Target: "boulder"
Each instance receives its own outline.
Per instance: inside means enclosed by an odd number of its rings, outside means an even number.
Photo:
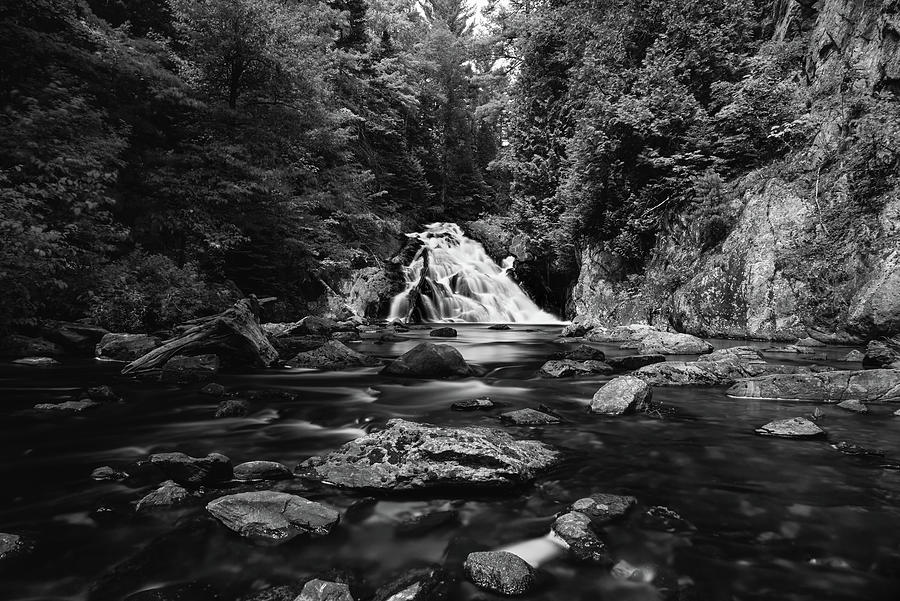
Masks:
[[[852,412],[860,414],[866,414],[870,412],[866,405],[855,399],[848,400],[837,403],[837,407]]]
[[[476,371],[467,363],[457,349],[449,345],[428,343],[426,342],[418,345],[391,362],[380,372],[385,375],[409,377],[442,378],[447,377],[463,377],[475,375]]]
[[[770,422],[757,429],[755,432],[761,435],[788,438],[803,438],[820,437],[825,435],[825,431],[820,428],[813,422],[803,417],[794,417],[796,418],[783,419]]]
[[[0,532],[0,563],[15,558],[20,557],[28,552],[30,546],[24,538],[19,535],[8,533],[4,533]]]
[[[464,568],[467,578],[481,589],[507,596],[515,596],[522,595],[528,592],[534,587],[536,580],[535,571],[528,563],[518,556],[506,551],[471,552],[467,557],[464,564]]]
[[[217,453],[211,453],[202,458],[193,457],[180,452],[152,454],[148,459],[141,463],[141,467],[148,467],[158,470],[168,478],[180,484],[191,486],[196,486],[215,483],[230,480],[233,474],[232,465],[228,457]]]
[[[207,505],[207,510],[227,527],[245,537],[279,543],[289,540],[300,534],[324,535],[330,533],[340,519],[339,513],[330,507],[287,493],[271,491],[255,491],[224,496],[214,500]]]
[[[220,397],[224,395],[226,391],[225,387],[220,384],[216,383],[209,383],[202,387],[199,393],[206,395],[216,397]]]
[[[333,582],[317,579],[313,579],[305,584],[299,596],[293,601],[354,601],[348,585],[343,583]]]
[[[590,360],[603,362],[606,358],[605,353],[601,350],[585,344],[580,344],[574,349],[561,353],[553,358],[560,359],[566,359],[578,361],[585,361]]]
[[[96,468],[92,471],[91,478],[98,481],[119,481],[127,479],[129,476],[127,473],[114,469],[109,466],[103,466]]]
[[[44,403],[35,405],[34,409],[41,411],[46,411],[64,413],[70,413],[75,414],[99,407],[99,403],[89,400],[79,400],[75,401],[67,401],[60,403]]]
[[[602,493],[597,493],[581,499],[572,504],[571,509],[588,516],[600,524],[611,522],[624,516],[637,502],[634,497]]]
[[[157,337],[144,334],[108,333],[102,337],[95,349],[96,357],[121,361],[133,361],[143,356],[162,345],[162,341]]]
[[[485,397],[481,398],[471,399],[453,402],[451,405],[451,409],[455,411],[489,410],[495,407],[495,403],[490,398]]]
[[[635,370],[648,365],[665,362],[665,356],[660,354],[649,354],[645,355],[629,355],[617,357],[610,357],[606,359],[606,363],[610,365],[615,371],[628,371]]]
[[[883,340],[874,340],[869,342],[862,360],[863,369],[900,369],[900,342],[889,339]]]
[[[758,349],[747,346],[740,346],[717,350],[694,361],[671,361],[649,365],[636,370],[633,375],[644,380],[653,386],[719,386],[730,385],[740,379],[780,373],[812,373],[814,368],[798,366],[774,365],[766,363]]]
[[[12,361],[13,364],[32,367],[52,367],[60,365],[60,362],[51,357],[25,357]]]
[[[509,330],[511,329],[509,325],[505,324],[492,324],[494,325],[490,325],[488,329],[494,330],[498,330],[502,331]]]
[[[535,426],[540,425],[557,424],[561,421],[556,417],[543,412],[528,408],[507,412],[500,415],[501,420],[517,425]]]
[[[237,398],[223,400],[219,403],[216,410],[215,418],[220,418],[243,417],[250,413],[250,405],[246,400]]]
[[[91,400],[98,402],[112,403],[121,402],[122,398],[108,385],[98,385],[100,386],[91,387],[87,389],[85,396]]]
[[[137,504],[136,511],[140,512],[158,508],[174,507],[188,503],[192,497],[188,490],[171,480],[162,483],[160,487],[143,497]]]
[[[482,427],[441,427],[393,418],[384,430],[367,434],[324,456],[311,458],[300,465],[295,472],[309,478],[351,488],[401,491],[443,487],[510,488],[530,481],[542,470],[556,463],[559,454],[541,442],[515,439],[502,430]]]
[[[314,316],[306,316],[286,331],[286,336],[328,336],[333,331],[337,329],[337,323],[333,320],[327,318]]]
[[[220,314],[188,322],[182,334],[125,366],[122,374],[134,374],[160,368],[176,355],[189,356],[215,353],[225,364],[236,367],[269,367],[278,360],[278,354],[258,322],[259,301],[252,296],[241,300]]]
[[[599,374],[604,375],[612,373],[613,369],[604,362],[591,360],[585,361],[579,361],[567,359],[560,360],[550,360],[543,364],[538,373],[541,377],[548,378],[561,378],[577,376],[595,375]]]
[[[578,560],[599,563],[611,563],[608,552],[605,545],[593,530],[591,520],[587,515],[576,511],[571,511],[558,517],[553,524],[552,531],[568,544],[570,553]]]
[[[742,380],[733,385],[726,393],[731,397],[828,402],[839,402],[851,399],[866,402],[900,401],[900,370],[890,369],[874,369],[870,370],[855,370],[773,375]]]
[[[289,468],[281,463],[270,461],[250,461],[239,464],[233,468],[233,475],[236,480],[248,481],[253,480],[269,480],[288,479],[293,478],[293,474]]]
[[[843,356],[839,360],[843,362],[860,362],[864,361],[865,355],[863,352],[857,349],[853,349]]]
[[[58,357],[64,355],[65,351],[60,345],[41,338],[31,337],[17,334],[13,334],[0,339],[0,357],[10,359],[24,357]]]
[[[451,327],[443,327],[434,329],[429,332],[429,336],[434,337],[457,337],[458,333],[457,330]]]
[[[644,408],[651,399],[652,393],[650,386],[642,379],[632,376],[619,376],[608,382],[593,395],[590,406],[590,412],[607,415],[623,415]]]
[[[691,354],[703,354],[711,352],[714,348],[711,344],[695,336],[679,333],[655,331],[642,338],[636,348],[640,354],[684,355]],[[631,348],[627,344],[622,348]]]
[[[308,351],[299,353],[287,363],[291,367],[311,368],[329,370],[339,370],[352,367],[375,366],[381,363],[378,359],[364,355],[353,350],[336,340],[330,340],[318,348]]]
[[[162,368],[161,380],[165,382],[182,383],[198,382],[210,379],[218,373],[220,365],[219,356],[212,354],[207,354],[196,356],[188,356],[176,355],[169,359]]]

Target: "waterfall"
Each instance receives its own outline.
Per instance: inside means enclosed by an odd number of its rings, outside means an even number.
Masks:
[[[422,232],[406,235],[421,241],[422,245],[410,264],[404,268],[405,290],[392,299],[390,319],[407,319],[411,300],[418,301],[418,315],[425,321],[549,324],[560,322],[559,318],[540,309],[507,274],[514,264],[514,257],[507,257],[500,267],[489,257],[481,244],[466,237],[459,226],[453,223],[432,223]],[[427,271],[423,280],[423,269]]]

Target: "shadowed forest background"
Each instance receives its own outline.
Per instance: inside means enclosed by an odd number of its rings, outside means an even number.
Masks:
[[[384,267],[401,250],[404,234],[432,221],[457,221],[494,256],[517,255],[521,283],[543,307],[572,316],[571,293],[587,245],[613,257],[618,285],[651,299],[669,296],[693,274],[695,264],[669,253],[660,277],[645,276],[661,259],[659,241],[677,231],[700,254],[713,252],[735,226],[743,193],[774,177],[800,183],[819,208],[803,245],[784,254],[780,268],[815,287],[829,261],[839,261],[849,226],[870,223],[896,194],[900,157],[896,78],[866,79],[835,39],[828,70],[816,74],[804,25],[816,2],[794,5],[795,19],[785,18],[784,3],[755,0],[568,0],[488,2],[479,15],[465,0],[155,0],[25,0],[0,7],[0,238],[0,327],[8,330],[41,318],[86,319],[115,331],[149,331],[222,309],[244,294],[277,297],[270,320],[306,314],[359,269]],[[831,275],[810,311],[826,320],[840,314],[854,264]],[[826,189],[841,181],[841,202],[826,202]]]

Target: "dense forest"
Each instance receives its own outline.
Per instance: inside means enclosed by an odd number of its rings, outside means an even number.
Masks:
[[[772,175],[804,183],[805,193],[822,205],[805,252],[788,259],[788,270],[827,256],[849,221],[875,216],[896,193],[900,157],[896,78],[867,78],[835,39],[829,69],[815,72],[824,55],[810,58],[810,31],[818,3],[721,0],[514,0],[473,5],[466,0],[26,0],[0,8],[0,111],[0,237],[0,321],[6,327],[42,317],[85,318],[116,331],[138,331],[162,327],[221,308],[243,293],[278,297],[272,317],[295,317],[335,290],[358,269],[386,265],[402,246],[404,234],[432,221],[456,221],[500,258],[512,251],[519,259],[518,276],[540,305],[571,316],[572,289],[589,246],[614,259],[619,286],[665,303],[697,265],[669,257],[660,277],[641,277],[660,260],[660,241],[685,223],[697,255],[716,248],[735,227],[742,193]],[[826,191],[841,181],[842,202],[825,203]]]

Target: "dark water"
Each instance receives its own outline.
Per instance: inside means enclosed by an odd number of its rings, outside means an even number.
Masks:
[[[252,402],[254,412],[246,418],[212,419],[217,402],[198,393],[198,387],[180,388],[122,378],[117,364],[84,361],[50,369],[3,366],[0,370],[0,531],[21,533],[38,542],[33,556],[14,570],[0,571],[0,599],[117,599],[139,590],[187,582],[204,583],[228,599],[337,568],[359,574],[374,588],[406,568],[439,562],[458,575],[467,552],[509,545],[544,536],[558,510],[593,491],[636,495],[643,507],[665,504],[697,527],[692,533],[670,534],[641,529],[634,518],[604,531],[614,556],[654,570],[663,586],[693,582],[697,600],[900,599],[900,472],[835,451],[828,443],[843,440],[883,450],[900,460],[900,419],[887,404],[862,417],[823,405],[821,424],[829,433],[828,441],[789,441],[755,436],[752,429],[773,419],[813,413],[816,405],[729,399],[720,388],[655,389],[653,398],[669,409],[664,419],[643,415],[609,419],[585,413],[587,402],[605,378],[543,381],[532,376],[547,355],[564,347],[553,343],[558,327],[494,331],[481,326],[462,326],[455,344],[468,360],[491,369],[486,377],[452,382],[384,379],[373,368],[330,373],[298,369],[218,378],[230,390],[290,391],[299,395],[293,400],[270,395]],[[305,458],[328,451],[395,416],[438,424],[499,426],[498,412],[543,404],[557,411],[565,423],[539,428],[506,427],[518,435],[540,439],[565,451],[566,460],[519,496],[452,499],[410,498],[380,500],[369,513],[357,512],[325,539],[296,539],[278,547],[256,546],[226,530],[206,515],[202,502],[189,508],[135,516],[133,504],[154,487],[91,481],[90,472],[102,464],[123,469],[152,452],[181,451],[197,456],[217,450],[236,463],[257,459],[281,461],[291,467]],[[560,557],[544,563],[545,584],[528,598],[554,600],[655,599],[650,586],[614,584],[603,570]],[[36,403],[74,398],[82,388],[110,383],[127,400],[77,417],[41,418],[26,410]],[[454,501],[459,507],[461,523],[408,539],[395,536],[395,525],[403,512]],[[428,332],[414,331],[401,343],[358,345],[358,350],[387,358],[403,353]],[[493,412],[465,413],[449,411],[451,401],[489,395],[502,406]],[[345,509],[359,499],[351,494],[280,486]],[[477,595],[471,585],[459,583],[450,598],[471,599]],[[791,362],[803,357],[771,354],[770,361]],[[828,356],[835,359],[848,349],[832,348]],[[606,345],[608,354],[624,353]]]

